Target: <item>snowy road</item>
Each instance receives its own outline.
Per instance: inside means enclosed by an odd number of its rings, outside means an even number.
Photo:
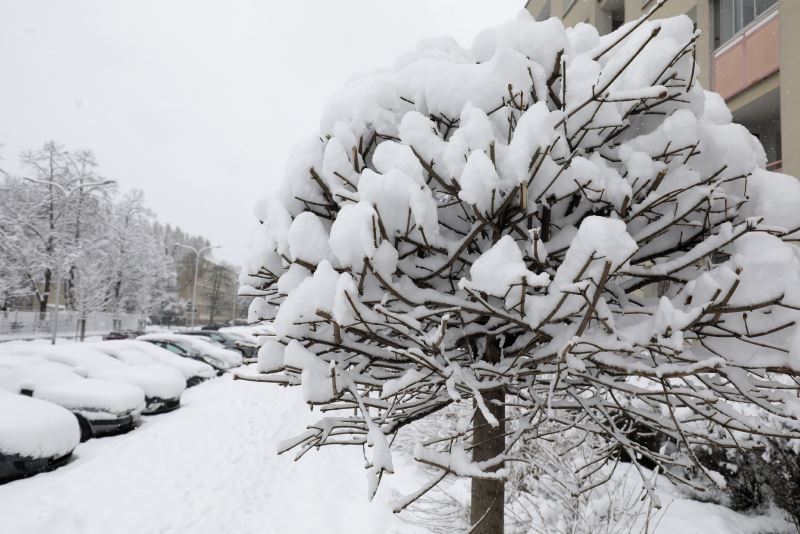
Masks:
[[[146,418],[140,428],[126,435],[84,442],[76,449],[72,463],[56,471],[0,486],[0,533],[78,533],[197,534],[225,532],[271,534],[315,533],[336,534],[420,532],[391,513],[386,503],[391,496],[391,486],[382,487],[372,505],[366,499],[366,481],[360,449],[312,451],[300,462],[294,463],[291,456],[276,456],[277,443],[300,432],[313,417],[299,399],[299,392],[266,385],[231,380],[228,375],[185,392],[182,408],[172,413]],[[402,491],[416,489],[410,485]]]

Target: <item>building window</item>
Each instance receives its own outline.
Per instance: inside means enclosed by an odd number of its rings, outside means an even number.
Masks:
[[[715,22],[716,30],[715,43],[717,47],[721,46],[734,37],[755,20],[767,11],[773,6],[777,4],[778,0],[716,0],[715,5]]]
[[[547,0],[542,7],[536,17],[536,21],[542,21],[550,18],[551,14],[551,0]]]

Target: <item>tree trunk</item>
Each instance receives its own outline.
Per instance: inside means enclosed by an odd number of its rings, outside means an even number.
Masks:
[[[473,528],[472,534],[502,534],[504,530],[504,485],[503,481],[472,479],[471,491],[470,523]],[[476,414],[474,420],[473,447],[473,461],[478,462],[493,458],[503,453],[505,446],[505,424],[504,393],[501,388],[483,393],[483,398],[490,411],[500,424],[495,428],[488,424],[484,416],[475,403]],[[500,351],[497,340],[493,337],[488,337],[485,358],[487,362],[496,363],[500,361]],[[501,465],[492,470],[500,469]]]
[[[43,290],[39,299],[39,306],[40,318],[43,320],[47,311],[47,307],[49,299],[49,294],[51,282],[52,274],[49,268],[45,270],[44,277],[44,283]]]

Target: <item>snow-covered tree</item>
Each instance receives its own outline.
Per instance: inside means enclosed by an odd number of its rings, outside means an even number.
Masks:
[[[140,312],[144,317],[177,300],[175,281],[175,265],[163,228],[155,224],[153,216],[145,206],[142,192],[133,191],[116,200],[112,182],[98,175],[96,159],[91,151],[70,151],[54,142],[48,142],[40,150],[24,152],[21,157],[24,173],[21,177],[0,174],[0,308],[12,297],[32,296],[42,312],[46,311],[57,279],[63,281],[62,297],[65,305],[78,312],[83,320],[93,311]]]
[[[502,532],[505,464],[516,442],[571,429],[601,436],[607,443],[586,473],[619,459],[662,466],[692,464],[696,445],[749,446],[756,434],[795,435],[800,407],[795,376],[800,366],[800,262],[796,241],[800,227],[800,184],[792,177],[766,171],[763,147],[731,115],[720,96],[700,88],[694,58],[697,35],[688,16],[652,21],[646,16],[602,37],[587,23],[566,29],[558,19],[536,22],[524,11],[517,19],[481,33],[467,50],[448,38],[422,42],[388,70],[353,78],[326,106],[318,135],[303,141],[291,155],[282,187],[256,208],[261,224],[254,237],[253,253],[241,276],[242,292],[258,295],[251,307],[251,320],[273,319],[277,338],[260,349],[258,380],[301,387],[307,403],[320,406],[325,416],[279,450],[297,449],[299,456],[322,445],[362,445],[367,459],[370,497],[386,472],[392,473],[391,439],[400,428],[461,400],[472,399],[475,412],[453,432],[416,446],[415,459],[441,470],[423,492],[450,473],[472,478],[472,532]],[[669,445],[653,451],[636,441],[637,427],[665,435]],[[417,494],[397,502],[398,511],[415,499]]]
[[[113,313],[138,312],[144,317],[157,310],[161,302],[167,300],[164,291],[174,290],[174,263],[164,246],[163,237],[154,227],[153,214],[145,205],[142,191],[134,190],[123,196],[114,207],[114,212],[107,233],[109,252],[107,258],[110,282],[109,310]]]
[[[67,233],[65,225],[66,198],[58,188],[69,185],[67,154],[63,147],[53,142],[48,142],[40,150],[23,153],[21,158],[28,178],[9,177],[5,180],[3,208],[0,212],[0,225],[3,229],[2,247],[4,254],[13,259],[17,269],[22,272],[32,291],[41,312],[46,312],[54,280],[58,255],[62,252]]]
[[[96,197],[110,182],[96,175],[94,157],[90,151],[72,153],[51,140],[38,150],[23,152],[21,159],[26,173],[21,177],[6,176],[3,185],[4,193],[0,211],[0,250],[10,258],[16,276],[24,278],[42,312],[46,311],[53,287],[63,279],[69,282],[74,278],[73,259],[80,251],[81,244],[99,211]]]
[[[7,310],[16,297],[23,297],[29,293],[29,287],[23,277],[21,271],[11,262],[12,258],[4,253],[3,248],[0,248],[0,311]],[[2,236],[3,229],[0,227],[0,236]],[[6,243],[4,239],[0,239],[0,242]]]

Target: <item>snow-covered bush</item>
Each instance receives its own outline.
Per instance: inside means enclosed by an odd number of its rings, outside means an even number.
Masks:
[[[653,509],[653,505],[642,488],[641,479],[629,463],[617,470],[613,464],[586,473],[587,468],[596,457],[598,448],[608,444],[602,438],[573,431],[569,431],[519,444],[510,454],[518,461],[509,464],[508,490],[512,497],[507,504],[507,522],[518,531],[528,534],[554,534],[648,532],[646,525],[655,525],[661,513]]]
[[[764,505],[768,497],[765,490],[763,478],[759,472],[759,462],[760,451],[747,450],[725,449],[718,447],[702,447],[695,452],[697,459],[705,468],[718,473],[725,478],[724,489],[710,494],[706,490],[692,496],[698,500],[707,500],[728,506],[734,510],[741,511],[754,509]],[[700,484],[704,482],[701,475],[696,468],[689,468],[689,476],[698,479]]]
[[[756,464],[760,468],[759,472],[769,488],[773,502],[787,514],[798,530],[800,530],[800,443],[795,440],[774,440],[769,440],[770,446],[767,454],[760,457]]]
[[[766,171],[763,147],[731,115],[720,96],[700,88],[694,57],[696,34],[687,16],[651,22],[645,17],[601,38],[589,24],[566,29],[557,18],[537,23],[525,11],[516,19],[480,34],[469,49],[445,38],[423,42],[387,70],[354,78],[327,103],[318,134],[300,143],[291,155],[282,187],[256,207],[260,225],[240,280],[245,290],[257,296],[249,313],[253,321],[273,319],[276,338],[260,348],[258,380],[301,386],[307,403],[321,406],[326,416],[279,450],[297,449],[298,457],[319,446],[345,444],[365,447],[371,497],[385,472],[393,472],[390,439],[399,429],[463,399],[474,399],[474,413],[436,441],[416,446],[416,459],[441,471],[472,478],[472,523],[476,532],[501,532],[506,454],[521,440],[570,429],[611,439],[591,468],[615,462],[623,450],[637,468],[643,456],[656,465],[694,463],[693,445],[749,446],[751,434],[792,435],[799,409],[794,374],[800,367],[800,263],[796,241],[800,224],[800,186],[794,178]],[[618,425],[620,413],[669,441],[657,451],[642,446]],[[758,417],[758,410],[775,414],[771,421]],[[396,503],[400,510],[418,494]]]
[[[597,449],[608,444],[602,438],[577,431],[568,431],[533,440],[519,441],[509,452],[516,461],[507,464],[507,488],[505,506],[506,532],[522,534],[557,534],[647,532],[646,526],[654,527],[664,514],[654,509],[651,501],[645,499],[640,477],[628,463],[619,469],[607,466],[588,475],[577,470],[596,457]],[[418,499],[404,511],[404,520],[437,534],[447,534],[469,530],[469,488],[465,480],[451,475]],[[457,420],[470,415],[470,404],[462,401],[403,428],[392,442],[393,450],[405,457],[412,455],[416,443],[436,440],[444,433],[457,431]],[[442,474],[439,469],[422,464],[421,468],[430,478]]]
[[[760,508],[770,502],[782,510],[799,530],[800,528],[800,442],[793,440],[765,438],[762,450],[743,450],[714,448],[698,451],[698,458],[706,467],[720,473],[725,479],[726,504],[736,510],[750,510]]]

